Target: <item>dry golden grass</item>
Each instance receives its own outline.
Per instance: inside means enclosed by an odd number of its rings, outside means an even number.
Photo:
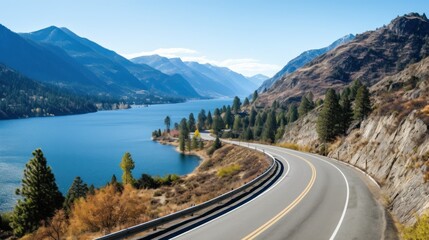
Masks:
[[[225,144],[210,157],[205,154],[206,149],[201,150],[191,153],[204,156],[204,160],[193,173],[182,177],[170,186],[162,186],[157,189],[149,189],[139,190],[127,185],[122,192],[118,192],[113,186],[107,186],[99,190],[95,194],[76,201],[70,213],[69,219],[65,218],[63,212],[57,214],[51,222],[37,231],[33,234],[26,236],[27,239],[47,239],[47,233],[55,232],[61,226],[61,239],[92,239],[98,236],[167,215],[175,212],[206,201],[245,184],[259,175],[269,167],[266,155],[246,148]],[[205,148],[211,147],[209,143]]]
[[[300,145],[293,143],[286,142],[282,143],[279,143],[275,145],[277,146],[294,150],[306,152],[312,152],[314,149],[309,146],[305,145]]]

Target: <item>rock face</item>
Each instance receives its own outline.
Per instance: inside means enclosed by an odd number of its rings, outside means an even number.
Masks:
[[[295,72],[282,78],[275,83],[266,93],[260,94],[259,101],[259,105],[265,105],[270,104],[275,100],[282,102],[288,102],[288,100],[301,96],[307,92],[312,91],[316,98],[323,96],[328,88],[342,89],[354,79],[358,79],[370,86],[376,83],[387,76],[395,74],[404,69],[407,65],[418,62],[429,55],[429,22],[426,16],[417,14],[410,14],[394,19],[389,25],[380,28],[374,31],[370,31],[357,35],[355,39],[336,48],[316,58],[308,64],[295,71]]]
[[[429,208],[429,184],[424,179],[424,165],[420,165],[427,159],[422,159],[429,150],[429,138],[427,125],[421,120],[416,117],[416,113],[415,111],[398,124],[395,115],[387,116],[374,116],[362,122],[361,127],[353,132],[347,137],[341,141],[339,147],[332,151],[328,156],[342,160],[365,170],[381,184],[384,192],[389,199],[390,203],[389,207],[393,214],[403,223],[413,223],[415,214],[419,214],[423,213],[425,209]]]
[[[429,208],[429,61],[429,57],[417,63],[409,65],[402,71],[394,75],[386,77],[370,88],[374,110],[370,116],[359,125],[355,123],[351,128],[348,135],[341,137],[329,147],[329,156],[349,163],[366,171],[380,183],[384,194],[389,201],[389,209],[398,219],[401,223],[410,224],[415,221],[415,214],[419,215]],[[282,141],[300,144],[316,148],[320,144],[316,131],[316,124],[319,109],[315,109],[286,128]]]

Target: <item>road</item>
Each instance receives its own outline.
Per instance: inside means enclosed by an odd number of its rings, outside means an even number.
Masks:
[[[213,220],[175,237],[175,239],[324,239],[382,239],[384,235],[385,224],[384,209],[374,198],[367,185],[369,181],[364,180],[365,176],[358,171],[350,167],[333,160],[319,156],[268,145],[255,144],[242,142],[241,145],[270,153],[283,163],[285,171],[276,183],[263,193],[240,207]],[[201,134],[206,139],[212,138],[207,134]]]

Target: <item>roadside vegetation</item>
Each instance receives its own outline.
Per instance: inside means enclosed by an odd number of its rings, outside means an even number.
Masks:
[[[125,153],[118,165],[124,171],[120,182],[114,174],[110,182],[104,187],[96,188],[92,185],[87,185],[80,176],[75,178],[65,197],[59,192],[54,175],[45,158],[42,151],[38,149],[33,152],[33,158],[27,163],[22,181],[22,186],[17,191],[21,198],[12,212],[1,214],[0,235],[2,239],[10,238],[35,239],[89,239],[175,212],[193,205],[201,203],[238,187],[253,179],[264,171],[269,164],[264,154],[244,148],[221,143],[218,139],[212,142],[202,141],[197,131],[194,135],[197,144],[192,144],[187,152],[201,156],[203,160],[198,168],[191,174],[184,176],[171,174],[161,177],[142,173],[139,178],[134,178],[132,171],[135,167],[135,163],[130,153]]]

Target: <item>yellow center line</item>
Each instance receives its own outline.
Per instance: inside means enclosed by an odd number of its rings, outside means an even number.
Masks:
[[[251,233],[242,239],[245,240],[254,239],[263,232],[273,225],[283,217],[289,212],[297,205],[298,205],[311,189],[315,181],[316,177],[316,170],[313,164],[307,160],[297,155],[290,153],[286,153],[293,156],[294,156],[303,160],[310,166],[312,173],[311,179],[310,180],[308,184],[302,193],[289,205],[279,213],[267,222]]]

